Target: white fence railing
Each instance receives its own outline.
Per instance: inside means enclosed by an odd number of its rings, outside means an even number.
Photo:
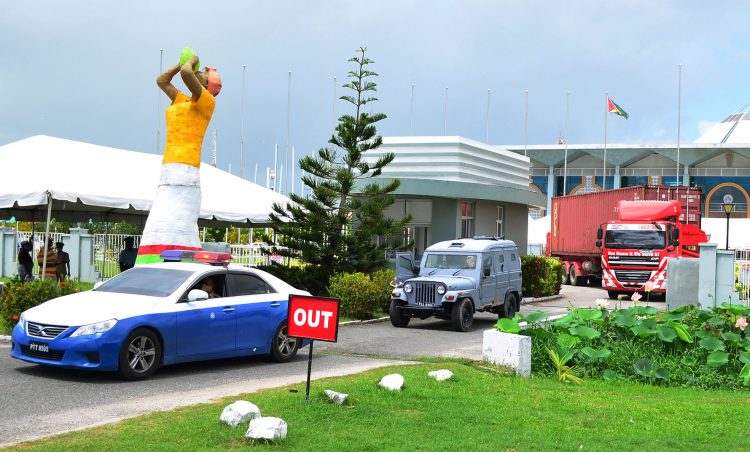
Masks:
[[[738,290],[740,300],[750,300],[750,249],[743,250],[735,250],[735,285],[737,292]]]

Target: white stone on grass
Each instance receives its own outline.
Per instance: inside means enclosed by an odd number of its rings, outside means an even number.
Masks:
[[[282,419],[275,417],[262,417],[251,420],[245,437],[251,439],[273,441],[277,441],[285,439],[287,435],[287,423]]]
[[[261,414],[259,408],[255,405],[247,401],[239,400],[225,407],[220,417],[220,421],[225,423],[232,427],[234,427],[242,423],[247,423],[253,419],[260,418]]]
[[[383,377],[378,384],[378,385],[387,389],[395,391],[399,391],[402,389],[404,382],[404,378],[399,374],[390,374]]]
[[[345,394],[341,393],[331,390],[324,390],[324,393],[328,396],[331,401],[339,405],[342,405],[347,399],[349,394]]]
[[[453,375],[453,374],[450,370],[444,369],[440,369],[442,370],[432,371],[427,374],[438,381],[442,381],[450,379]]]

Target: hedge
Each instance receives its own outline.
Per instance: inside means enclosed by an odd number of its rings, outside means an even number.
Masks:
[[[2,303],[0,307],[0,320],[11,330],[18,321],[22,312],[54,298],[82,291],[79,282],[73,279],[59,282],[49,279],[36,279],[32,281],[23,282],[17,279],[4,284],[4,291]]]
[[[359,272],[353,273],[339,273],[332,276],[328,289],[329,295],[340,300],[340,308],[342,315],[358,319],[372,319],[379,312],[387,312],[390,302],[390,296],[392,289],[391,282],[395,277],[395,270],[390,269],[386,270],[379,270],[370,275]]]
[[[539,297],[555,295],[560,293],[563,270],[561,263],[558,258],[552,258],[534,255],[527,255],[521,257],[523,284],[522,290],[524,296]]]

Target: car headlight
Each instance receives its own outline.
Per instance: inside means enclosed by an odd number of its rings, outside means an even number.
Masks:
[[[436,289],[438,294],[441,295],[445,294],[447,289],[445,285],[443,284],[439,284]]]
[[[21,314],[18,321],[18,326],[20,327],[21,331],[25,331],[26,323],[25,317],[24,313],[21,313]]]
[[[411,293],[413,289],[413,285],[411,283],[408,283],[404,284],[403,288],[406,293]]]
[[[82,326],[77,329],[71,336],[72,337],[102,333],[108,331],[116,325],[117,321],[116,319],[110,319],[110,320]]]

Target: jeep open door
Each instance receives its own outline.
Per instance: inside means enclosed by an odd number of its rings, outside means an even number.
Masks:
[[[414,271],[414,258],[412,252],[406,253],[396,253],[396,284],[400,284],[407,280],[415,277],[416,275]]]

